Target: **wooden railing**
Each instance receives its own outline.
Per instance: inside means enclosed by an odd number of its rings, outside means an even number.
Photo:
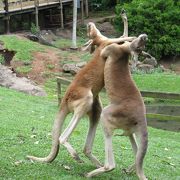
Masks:
[[[39,7],[49,5],[60,3],[60,0],[8,0],[8,8],[9,12],[14,11],[22,10],[32,8],[34,8],[36,4],[37,3]],[[4,8],[5,6],[4,2],[1,0],[0,3],[0,13],[5,12]],[[72,0],[62,0],[62,3],[67,2],[74,1]]]
[[[164,105],[164,103],[162,107],[162,105],[146,105],[147,113],[146,115],[148,119],[157,119],[161,121],[161,122],[168,121],[178,121],[179,124],[180,120],[180,105]],[[157,92],[143,91],[141,91],[142,96],[144,97],[148,97],[158,99],[164,99],[175,100],[180,101],[180,94],[178,93]],[[61,77],[58,77],[57,80],[58,101],[59,105],[60,104],[62,95],[61,92],[61,85],[68,85],[72,82],[71,81]],[[180,131],[180,127],[176,127],[176,131]],[[105,91],[104,87],[101,91]]]

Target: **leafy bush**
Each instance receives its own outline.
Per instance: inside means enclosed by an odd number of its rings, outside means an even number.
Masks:
[[[134,0],[130,3],[118,4],[116,7],[116,13],[117,13],[115,21],[115,26],[118,31],[123,32],[123,26],[121,18],[120,20],[119,14],[122,8],[126,10],[128,18],[130,35],[138,35],[142,33],[146,33],[150,39],[147,44],[147,48],[150,53],[157,58],[161,58],[163,56],[170,55],[174,56],[180,54],[180,46],[179,42],[180,32],[180,25],[179,27],[180,21],[179,22],[180,12],[179,10],[180,6],[180,2],[173,0],[147,0],[149,1],[143,0]]]
[[[32,34],[36,35],[39,34],[40,30],[39,27],[35,27],[37,26],[33,23],[31,23],[31,29],[30,29]]]
[[[102,7],[104,9],[108,9],[115,6],[116,4],[116,0],[93,0],[90,2],[90,6],[91,6],[93,10],[102,10]]]

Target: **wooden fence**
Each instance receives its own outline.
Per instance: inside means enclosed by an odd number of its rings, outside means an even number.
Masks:
[[[52,5],[54,4],[58,4],[62,1],[62,3],[71,2],[74,0],[9,0],[7,2],[8,10],[9,12],[25,10],[26,9],[36,8],[35,7],[37,4],[39,7]],[[5,14],[5,5],[6,5],[5,1],[3,1],[1,0],[0,5],[0,12],[2,13],[4,12]]]
[[[147,114],[146,115],[148,120],[157,120],[162,122],[160,123],[165,123],[169,122],[168,126],[170,126],[171,126],[172,122],[175,122],[176,124],[173,130],[178,131],[180,131],[179,123],[180,121],[180,105],[172,105],[174,104],[167,105],[157,104],[154,104],[150,105],[146,105]],[[165,100],[166,99],[171,100],[175,100],[180,101],[180,94],[178,93],[157,92],[143,91],[141,91],[142,96],[144,97],[148,97],[152,98]],[[58,101],[59,105],[60,104],[62,96],[61,91],[61,85],[68,85],[72,82],[71,81],[64,78],[58,77],[57,80],[58,99]],[[101,90],[105,92],[105,89],[104,88]],[[164,129],[168,129],[168,127],[167,128]],[[171,128],[170,129],[171,131]]]

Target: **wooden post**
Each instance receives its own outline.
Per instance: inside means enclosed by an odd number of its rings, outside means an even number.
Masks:
[[[20,0],[21,6],[21,11],[22,9],[22,0]]]
[[[39,22],[38,15],[39,17],[38,6],[38,0],[36,0],[34,1],[35,5],[35,17],[36,27],[39,28]]]
[[[63,5],[62,0],[59,0],[60,6],[60,15],[61,19],[60,17],[61,23],[61,28],[64,29],[64,23],[63,10]]]
[[[90,16],[89,15],[88,0],[85,0],[85,7],[86,17]]]
[[[5,9],[4,7],[6,15],[5,19],[6,21],[6,26],[5,24],[6,28],[6,33],[9,34],[10,32],[10,20],[9,9],[8,0],[4,0]]]
[[[81,24],[84,25],[84,0],[81,0]]]
[[[77,42],[76,44],[77,37],[76,33],[77,23],[77,0],[73,0],[73,27],[72,38],[72,42],[71,49],[75,49],[73,50],[77,49]]]

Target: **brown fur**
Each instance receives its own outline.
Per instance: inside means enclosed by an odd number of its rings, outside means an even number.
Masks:
[[[104,72],[105,84],[106,90],[110,101],[110,105],[104,108],[101,115],[102,126],[103,126],[105,136],[105,140],[106,162],[104,166],[91,172],[87,174],[87,177],[91,177],[101,173],[113,170],[115,168],[115,164],[113,152],[112,147],[112,134],[115,129],[123,129],[124,131],[123,135],[129,136],[136,158],[135,165],[137,174],[140,180],[145,180],[146,178],[142,169],[143,161],[147,148],[147,126],[145,114],[145,108],[143,100],[139,91],[132,79],[130,74],[128,60],[131,54],[131,52],[140,53],[140,48],[144,47],[146,40],[146,35],[141,35],[131,43],[125,43],[122,45],[113,44],[106,47],[102,50],[102,57],[106,60]],[[134,134],[140,138],[139,149],[134,138]],[[134,166],[131,166],[130,170],[132,170]]]
[[[95,51],[94,55],[91,61],[77,74],[67,90],[64,97],[61,102],[60,109],[54,122],[52,133],[52,146],[50,154],[46,157],[40,158],[32,156],[28,156],[29,159],[42,162],[49,162],[53,161],[56,157],[58,153],[59,147],[59,143],[65,146],[73,158],[77,160],[77,161],[81,161],[78,155],[71,145],[68,143],[68,139],[76,126],[83,115],[88,114],[90,120],[90,124],[88,133],[84,149],[84,152],[89,159],[98,167],[101,166],[100,162],[96,158],[96,157],[92,155],[91,150],[92,152],[92,146],[96,130],[97,124],[98,124],[101,111],[101,103],[99,99],[98,94],[104,85],[104,68],[105,62],[100,55],[102,49],[106,46],[113,43],[121,43],[127,40],[132,41],[134,38],[129,37],[125,38],[109,39],[102,35],[92,22],[88,24],[89,33],[88,33],[91,40],[89,45],[93,46],[96,45],[97,47]],[[61,135],[61,128],[66,116],[69,112],[73,112],[74,114],[72,119],[65,131]]]

